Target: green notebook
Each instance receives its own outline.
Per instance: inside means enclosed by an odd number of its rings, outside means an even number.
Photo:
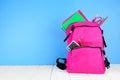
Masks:
[[[69,25],[75,22],[85,22],[86,20],[86,19],[83,14],[80,14],[80,12],[77,12],[75,13],[62,24],[62,28],[65,32],[66,31]]]

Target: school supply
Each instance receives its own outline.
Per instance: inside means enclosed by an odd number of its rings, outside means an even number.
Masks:
[[[100,16],[95,16],[95,17],[92,22],[97,22],[100,26],[106,21],[108,17],[103,18]]]
[[[65,31],[66,31],[69,25],[75,22],[82,22],[89,21],[87,19],[79,9],[77,12],[76,12],[64,21],[62,25],[62,29]]]
[[[80,46],[77,42],[73,40],[67,47],[68,50],[72,50],[76,48],[79,48]]]

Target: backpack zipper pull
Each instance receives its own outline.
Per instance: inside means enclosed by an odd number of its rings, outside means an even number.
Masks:
[[[75,27],[73,24],[69,33],[64,40],[64,42],[68,39],[72,32],[74,31]]]

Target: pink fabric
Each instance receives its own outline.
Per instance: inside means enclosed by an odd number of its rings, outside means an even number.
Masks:
[[[71,29],[72,25],[74,25],[76,27],[67,40],[68,45],[72,40],[77,41],[75,42],[81,43],[81,47],[77,49],[73,49],[73,50],[68,52],[67,63],[66,62],[67,70],[68,72],[75,73],[89,73],[98,74],[102,74],[104,73],[106,69],[104,63],[104,55],[102,49],[103,51],[104,47],[102,35],[102,31],[100,27],[100,25],[95,22],[78,22],[74,23],[70,25],[69,26],[66,32],[66,35],[68,35]]]
[[[102,32],[98,24],[97,23],[89,22],[77,22],[76,24],[75,22],[74,25],[76,28],[69,38],[67,40],[68,45],[70,43],[71,43],[72,40],[75,40],[76,42],[80,41],[82,46],[91,46],[96,47],[94,46],[101,47],[103,50],[104,47],[102,35]],[[70,31],[71,27],[73,24],[71,24],[68,29],[66,33],[67,36]],[[79,27],[80,26],[82,27]]]
[[[75,49],[68,53],[67,64],[66,63],[67,68],[67,72],[74,73],[86,73],[99,74],[103,74],[105,72],[104,59],[103,53],[102,53],[100,48],[93,48],[87,47],[83,47],[81,48]]]

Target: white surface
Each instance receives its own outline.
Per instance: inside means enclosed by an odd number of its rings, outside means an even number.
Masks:
[[[114,65],[112,64],[110,69],[107,70],[105,74],[78,74],[68,73],[64,70],[61,70],[59,69],[55,66],[50,65],[48,66],[0,66],[0,80],[120,80],[120,64],[114,64]]]
[[[70,80],[70,76],[69,75],[65,70],[61,70],[55,66],[54,66],[51,77],[51,80]]]
[[[6,66],[0,66],[0,80],[50,80],[52,66],[8,66],[10,67]]]

